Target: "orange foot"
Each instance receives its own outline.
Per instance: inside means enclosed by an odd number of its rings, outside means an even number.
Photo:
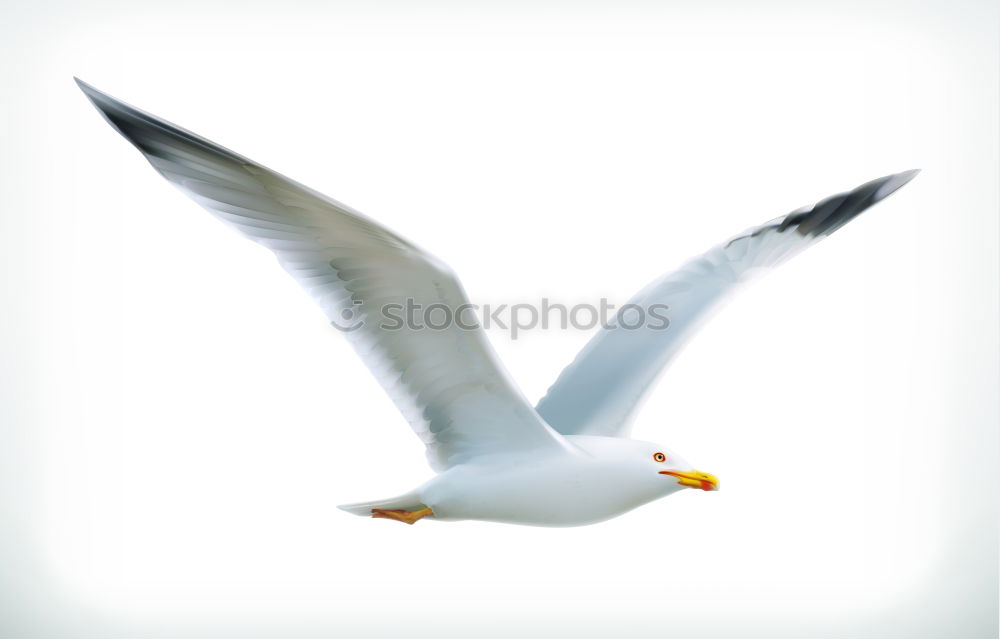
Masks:
[[[433,515],[432,508],[424,508],[416,511],[396,510],[388,510],[372,508],[372,518],[382,518],[391,519],[411,525],[421,518]]]

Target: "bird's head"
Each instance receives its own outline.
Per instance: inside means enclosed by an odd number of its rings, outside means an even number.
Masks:
[[[642,445],[636,447],[641,449],[641,453],[637,450],[635,454],[644,456],[643,463],[649,472],[657,474],[662,480],[670,482],[679,487],[695,488],[707,491],[714,491],[719,489],[719,481],[714,475],[693,469],[691,465],[677,454],[656,444],[635,442]]]
[[[708,491],[718,490],[719,482],[715,476],[695,469],[681,456],[666,448],[654,443],[622,438],[583,436],[572,436],[570,440],[596,458],[607,461],[619,476],[628,477],[632,485],[641,486],[643,492],[649,495],[664,496],[688,487]]]

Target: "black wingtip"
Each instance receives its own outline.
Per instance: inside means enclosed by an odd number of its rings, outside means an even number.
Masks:
[[[875,202],[882,200],[909,182],[921,172],[919,168],[910,170],[887,176],[878,180],[882,183],[873,196]]]
[[[73,78],[77,85],[93,104],[103,111],[106,110],[101,106],[106,103],[113,103],[116,101],[106,94],[84,81],[75,76]]]
[[[75,76],[74,77],[75,82],[88,99],[108,121],[114,128],[127,137],[129,137],[122,128],[121,116],[137,110],[103,92]]]
[[[73,77],[79,87],[108,123],[137,148],[148,158],[163,152],[157,145],[169,140],[179,140],[208,152],[224,156],[233,161],[252,164],[251,161],[219,145],[154,115],[123,102],[79,79]]]
[[[920,170],[911,170],[888,175],[863,184],[850,191],[826,198],[811,208],[790,214],[781,222],[778,231],[782,232],[789,228],[794,228],[799,234],[813,237],[829,235],[873,205],[884,199],[910,181],[918,174]]]
[[[157,122],[159,119],[119,100],[74,76],[75,82],[89,100],[113,126],[125,134],[121,129],[122,119],[144,119]]]

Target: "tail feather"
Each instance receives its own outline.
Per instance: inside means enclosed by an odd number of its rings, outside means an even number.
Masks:
[[[373,509],[377,508],[387,510],[400,510],[415,511],[428,507],[420,499],[418,492],[414,491],[407,494],[388,499],[377,501],[339,505],[338,508],[350,513],[361,516],[370,516]]]

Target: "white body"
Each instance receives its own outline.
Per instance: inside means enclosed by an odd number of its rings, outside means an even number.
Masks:
[[[656,463],[651,457],[658,449],[655,445],[628,439],[593,436],[567,436],[568,440],[579,448],[581,452],[560,454],[500,455],[453,467],[433,478],[415,491],[421,503],[431,508],[436,519],[447,520],[471,519],[544,526],[574,526],[594,523],[615,517],[644,504],[683,489],[674,478],[659,474],[665,465]],[[671,469],[688,471],[693,469],[674,455],[668,464]]]
[[[434,511],[434,519],[451,521],[469,519],[553,527],[586,525],[610,519],[644,504],[684,489],[676,477],[665,475],[664,471],[695,472],[685,460],[655,444],[629,439],[598,436],[567,436],[569,449],[559,452],[539,451],[485,455],[447,469],[410,493],[386,501],[339,506],[345,511],[367,516],[375,508],[413,511],[428,507]],[[664,455],[664,461],[657,461],[656,454]]]

